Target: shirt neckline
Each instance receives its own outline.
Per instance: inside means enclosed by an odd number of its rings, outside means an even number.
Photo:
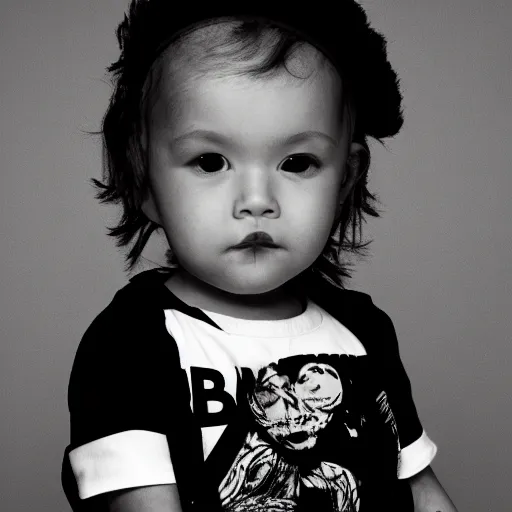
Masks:
[[[279,338],[291,337],[303,335],[309,333],[317,328],[321,325],[323,317],[319,307],[311,300],[307,298],[306,307],[302,313],[296,316],[290,318],[277,320],[251,320],[238,318],[213,312],[200,308],[203,313],[209,317],[224,331],[230,334],[248,337]]]

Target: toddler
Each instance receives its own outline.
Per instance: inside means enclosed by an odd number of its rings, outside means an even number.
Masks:
[[[111,67],[115,89],[103,122],[105,180],[94,180],[100,201],[122,205],[121,222],[110,230],[120,246],[128,246],[127,267],[133,270],[151,234],[159,229],[168,240],[167,266],[135,274],[91,324],[78,347],[70,378],[68,397],[72,437],[63,457],[62,484],[74,511],[159,512],[198,511],[305,512],[456,511],[430,467],[437,448],[421,426],[391,320],[365,294],[343,288],[349,271],[345,255],[365,249],[360,229],[364,215],[378,215],[366,182],[370,159],[368,137],[378,140],[398,134],[403,122],[398,77],[388,62],[384,37],[370,27],[364,9],[353,0],[316,4],[237,3],[219,2],[178,7],[168,0],[133,0],[117,32],[122,56]]]

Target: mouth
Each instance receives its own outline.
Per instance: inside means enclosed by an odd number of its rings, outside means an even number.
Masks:
[[[309,435],[305,432],[297,432],[287,436],[286,439],[287,442],[292,444],[295,445],[303,443],[309,439]]]
[[[274,243],[272,237],[268,234],[262,231],[257,231],[259,232],[254,232],[245,237],[242,242],[232,247],[234,249],[238,249],[253,248],[256,246],[260,247],[275,248],[280,247]]]

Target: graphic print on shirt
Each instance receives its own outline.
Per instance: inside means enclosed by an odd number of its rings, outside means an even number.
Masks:
[[[375,426],[375,418],[379,421],[381,430],[386,432],[388,445],[393,445],[391,451],[396,455],[399,449],[396,423],[384,392],[375,393],[370,387],[355,386],[350,363],[364,358],[342,355],[310,355],[289,357],[261,368],[255,373],[241,369],[237,394],[237,412],[229,422],[221,438],[207,460],[215,475],[222,475],[218,485],[222,507],[229,512],[272,511],[298,512],[304,510],[326,510],[336,512],[358,512],[360,508],[360,486],[365,473],[358,469],[364,465],[361,454],[365,447],[365,431]]]

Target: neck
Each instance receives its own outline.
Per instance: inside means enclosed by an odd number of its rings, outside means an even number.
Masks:
[[[250,320],[277,320],[291,318],[302,313],[302,306],[300,300],[282,286],[278,289],[260,294],[233,294],[220,289],[202,281],[182,269],[177,269],[165,283],[169,290],[181,300],[191,306],[232,317]]]

